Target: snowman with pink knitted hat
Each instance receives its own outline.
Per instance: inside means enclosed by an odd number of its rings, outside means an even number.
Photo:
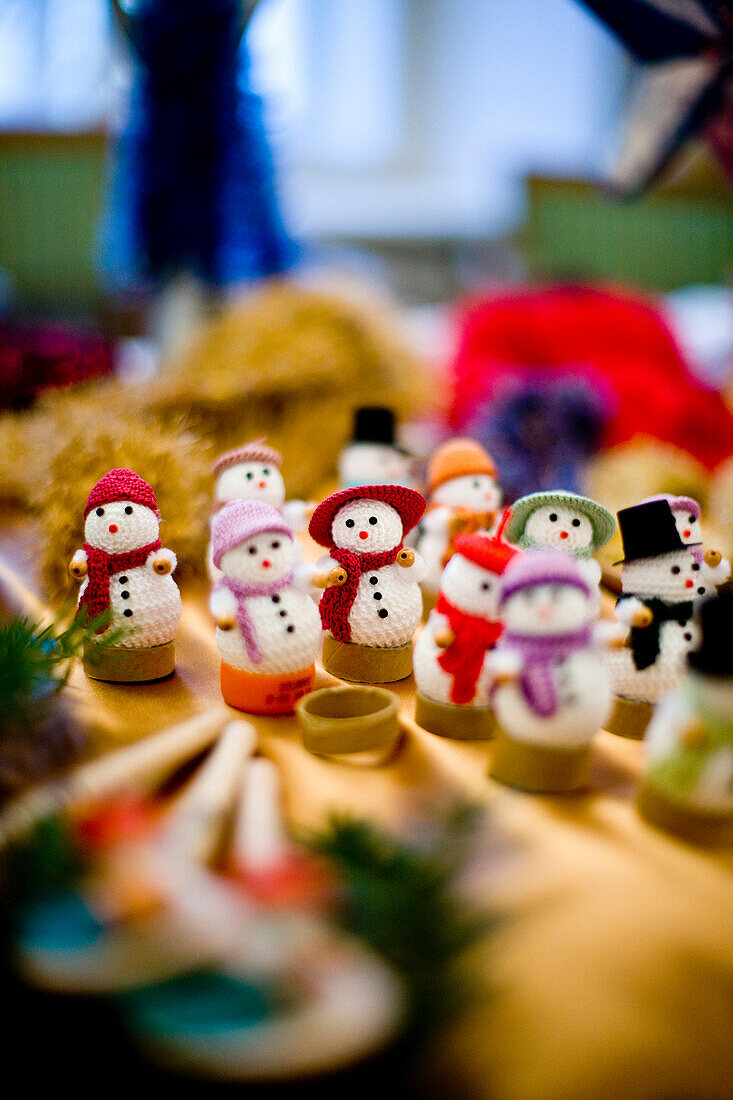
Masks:
[[[272,505],[249,500],[235,500],[222,507],[212,521],[212,561],[222,574],[211,595],[210,608],[217,624],[216,641],[222,658],[221,681],[225,700],[238,709],[254,713],[291,713],[298,698],[312,689],[315,674],[314,663],[321,643],[321,624],[318,609],[310,594],[314,567],[297,561],[293,530]]]
[[[714,593],[715,588],[724,584],[729,580],[731,573],[731,563],[715,549],[704,549],[701,526],[701,511],[699,503],[693,498],[668,494],[660,494],[645,499],[642,504],[663,500],[669,504],[681,540],[688,547],[700,569],[700,583],[706,587],[708,593]]]

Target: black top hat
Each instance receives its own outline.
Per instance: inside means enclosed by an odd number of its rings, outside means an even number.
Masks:
[[[617,564],[623,563],[686,549],[695,544],[685,544],[680,537],[670,505],[666,500],[655,500],[620,510],[617,514],[624,552],[624,557]]]
[[[733,630],[733,593],[724,592],[707,600],[702,604],[699,615],[702,637],[700,646],[688,654],[688,663],[693,670],[711,676],[725,677],[733,675],[733,644],[731,644],[731,634]]]
[[[395,433],[395,418],[392,410],[385,407],[370,406],[356,409],[354,419],[353,443],[373,443],[387,445],[403,453],[407,453],[397,445]]]

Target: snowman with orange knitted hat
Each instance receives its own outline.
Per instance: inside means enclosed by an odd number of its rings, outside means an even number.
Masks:
[[[490,455],[474,440],[462,438],[448,441],[437,450],[430,463],[428,471],[429,506],[420,527],[416,544],[426,563],[427,571],[422,587],[430,602],[437,594],[443,569],[452,555],[454,539],[461,534],[492,529],[498,517],[503,495],[497,479],[496,467]]]
[[[489,698],[494,676],[487,658],[503,632],[498,610],[500,578],[508,564],[521,552],[498,537],[477,533],[460,535],[455,541],[455,551],[443,572],[439,596],[415,647],[414,668],[417,689],[416,722],[432,733],[465,739],[490,737],[494,730]]]
[[[170,674],[174,667],[173,636],[181,614],[181,596],[171,574],[178,563],[173,551],[163,548],[159,536],[160,514],[152,487],[132,470],[121,468],[109,471],[92,489],[85,507],[84,547],[76,552],[69,566],[70,575],[82,582],[78,605],[91,622],[106,614],[108,620],[100,632],[114,639],[110,646],[105,646],[103,635],[97,645],[86,647],[84,663],[86,673],[94,678],[126,681],[158,679]]]
[[[418,553],[403,545],[404,536],[416,525],[425,510],[425,501],[420,493],[402,485],[369,485],[340,490],[321,503],[314,512],[309,527],[310,536],[330,553],[318,563],[321,573],[314,582],[325,589],[319,604],[322,625],[325,631],[323,657],[324,669],[343,679],[371,683],[395,681],[409,676],[412,670],[412,637],[421,619],[422,599],[419,584],[424,575],[424,565]]]

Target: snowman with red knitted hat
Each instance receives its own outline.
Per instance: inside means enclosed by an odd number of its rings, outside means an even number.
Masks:
[[[107,622],[100,634],[108,633],[115,640],[110,648],[103,645],[104,637],[85,657],[86,671],[95,678],[121,680],[157,679],[172,672],[174,659],[172,641],[181,613],[181,594],[171,575],[178,562],[173,551],[163,548],[159,536],[160,514],[152,487],[132,470],[122,468],[109,471],[92,489],[85,508],[84,547],[76,552],[69,567],[72,576],[82,581],[78,606],[92,621],[106,614]]]
[[[460,535],[454,542],[454,553],[443,571],[437,602],[415,647],[414,668],[417,689],[416,722],[430,732],[463,739],[485,738],[493,734],[493,722],[489,696],[494,677],[487,658],[503,632],[498,612],[500,578],[508,564],[521,552],[498,537],[477,533]]]
[[[308,528],[313,539],[330,551],[319,563],[320,573],[315,582],[325,589],[320,601],[321,621],[325,632],[323,660],[326,670],[344,679],[360,682],[388,682],[409,676],[412,669],[412,637],[421,619],[422,599],[419,584],[425,572],[422,560],[413,550],[403,546],[403,538],[421,518],[426,504],[420,493],[401,485],[354,486],[331,495],[316,508]]]

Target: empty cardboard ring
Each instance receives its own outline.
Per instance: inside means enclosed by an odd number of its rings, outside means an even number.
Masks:
[[[302,729],[304,746],[311,752],[318,755],[335,755],[366,752],[392,748],[400,737],[401,729],[397,715],[398,699],[394,693],[379,687],[344,687],[323,688],[305,696],[296,703],[297,716]]]

